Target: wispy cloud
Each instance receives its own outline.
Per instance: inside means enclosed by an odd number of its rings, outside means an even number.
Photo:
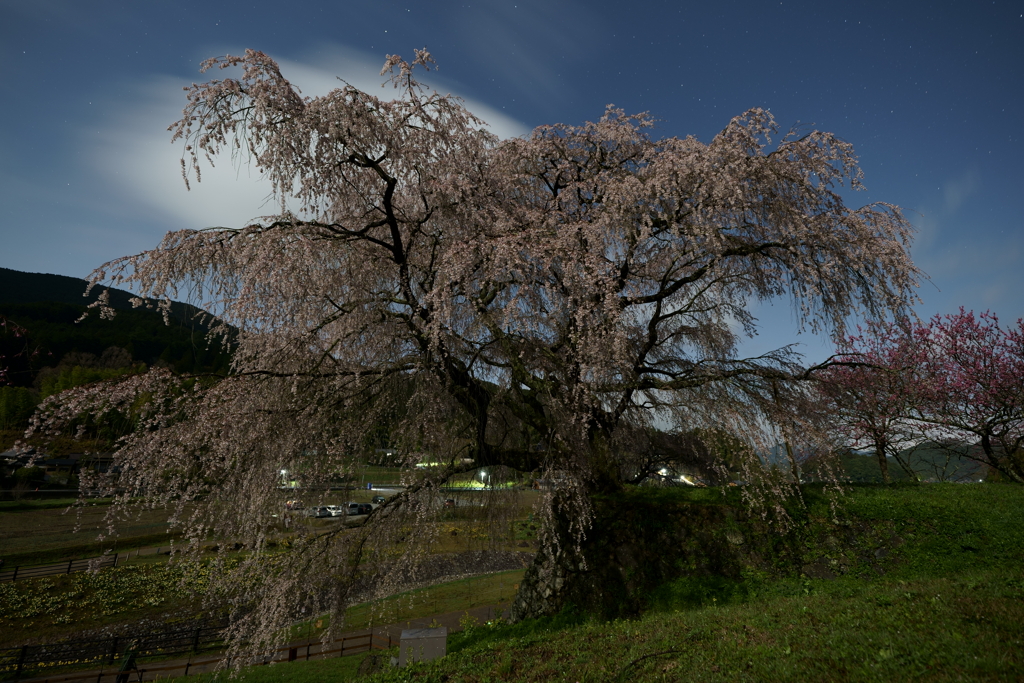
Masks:
[[[959,176],[944,183],[943,192],[945,203],[945,209],[950,212],[956,212],[973,195],[977,192],[980,186],[980,177],[976,169],[969,169]]]
[[[1024,315],[1024,299],[1019,295],[1024,289],[1024,271],[1019,267],[1024,255],[1024,231],[1020,231],[1020,221],[1015,216],[991,212],[991,205],[1000,201],[983,183],[980,173],[974,169],[969,169],[941,184],[941,196],[921,208],[911,216],[920,236],[913,250],[915,263],[931,277],[931,281],[923,284],[919,292],[922,302],[916,309],[922,318],[956,311],[960,306],[978,310],[990,309],[1009,320]]]
[[[181,145],[171,145],[168,125],[180,117],[184,97],[181,89],[188,83],[171,77],[156,77],[134,91],[139,95],[134,101],[119,103],[115,114],[108,118],[105,125],[92,135],[88,143],[96,170],[106,178],[110,188],[123,202],[143,210],[150,223],[159,223],[168,228],[202,228],[214,226],[238,226],[262,214],[274,212],[272,206],[268,208],[270,185],[261,179],[258,173],[225,155],[218,159],[214,168],[204,168],[202,183],[192,183],[192,191],[186,190],[180,171]]]
[[[88,135],[86,146],[95,169],[105,177],[123,202],[145,208],[149,224],[160,224],[165,229],[239,226],[260,216],[276,212],[280,209],[271,198],[271,185],[241,156],[220,155],[214,168],[204,167],[200,184],[193,182],[191,191],[186,190],[180,172],[181,144],[171,145],[168,125],[179,118],[185,99],[181,89],[189,83],[182,79],[164,76],[151,78],[144,84],[120,90],[134,93],[131,100],[112,103],[104,126]],[[282,71],[306,96],[323,95],[340,86],[339,77],[356,87],[386,98],[393,91],[380,89],[384,78],[379,75],[383,58],[375,59],[341,46],[322,46],[310,60],[279,60]],[[494,133],[504,138],[522,135],[529,131],[525,126],[484,103],[467,98],[466,106],[485,121]],[[443,92],[444,82],[433,76],[428,84]]]
[[[513,3],[503,3],[470,8],[452,15],[463,39],[487,66],[492,75],[508,89],[504,91],[538,106],[547,108],[553,102],[563,102],[569,97],[568,92],[579,85],[578,66],[606,48],[610,29],[587,4],[571,0],[562,0],[555,8],[546,0],[518,0]]]

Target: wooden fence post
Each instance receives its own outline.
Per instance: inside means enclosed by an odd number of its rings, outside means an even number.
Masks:
[[[21,674],[28,646],[26,645],[21,648],[19,656],[16,670],[15,675],[15,680],[19,679]]]
[[[69,560],[67,571],[66,573],[69,574],[71,573],[72,565],[72,564],[74,560]]]

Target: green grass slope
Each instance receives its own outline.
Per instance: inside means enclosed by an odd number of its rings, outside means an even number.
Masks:
[[[1001,484],[853,487],[833,527],[824,522],[831,516],[827,499],[812,490],[807,491],[808,507],[793,542],[806,544],[811,573],[779,578],[754,570],[741,580],[681,579],[655,590],[646,613],[638,619],[603,622],[564,613],[558,617],[510,625],[480,626],[450,637],[448,657],[435,662],[359,678],[353,660],[256,668],[242,673],[242,682],[326,680],[487,682],[492,681],[1019,681],[1024,673],[1024,487]]]

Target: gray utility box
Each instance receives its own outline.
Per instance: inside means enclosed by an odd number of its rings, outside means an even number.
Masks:
[[[428,661],[445,656],[446,652],[446,643],[448,631],[447,627],[402,630],[400,644],[399,667],[404,667],[414,661]]]

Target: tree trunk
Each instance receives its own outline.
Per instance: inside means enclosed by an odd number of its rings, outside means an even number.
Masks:
[[[771,538],[771,533],[745,534],[736,530],[736,520],[745,518],[745,512],[722,505],[652,502],[648,493],[628,492],[615,495],[597,495],[593,497],[594,519],[583,540],[578,545],[570,533],[568,520],[559,516],[542,534],[541,547],[521,583],[511,609],[512,621],[554,615],[569,607],[607,619],[636,615],[642,610],[651,591],[664,583],[684,575],[714,576],[739,579],[745,567],[755,563],[770,551],[757,545]]]
[[[568,520],[556,512],[554,521],[542,530],[539,550],[521,583],[510,610],[510,618],[514,623],[524,619],[555,615],[565,608],[588,581],[591,567],[585,561],[586,552],[576,547],[569,531]]]
[[[1014,459],[1014,454],[1004,452],[1004,463],[1000,461],[996,454],[996,449],[992,443],[991,436],[986,433],[980,434],[980,441],[987,463],[993,468],[1012,481],[1019,483],[1024,483],[1024,472],[1021,472]]]
[[[787,437],[784,442],[784,443],[795,484],[801,484],[801,479],[799,466],[792,449],[790,442]]]
[[[890,483],[890,478],[888,470],[888,465],[886,453],[887,449],[887,444],[884,439],[876,438],[875,443],[876,453],[883,481],[886,484]]]

